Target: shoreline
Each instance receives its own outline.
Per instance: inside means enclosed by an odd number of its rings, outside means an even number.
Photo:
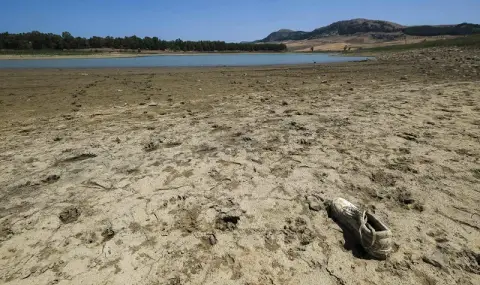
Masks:
[[[34,68],[30,67],[26,68],[0,68],[0,72],[35,72],[65,70],[72,71],[93,72],[102,70],[103,71],[149,71],[208,71],[210,72],[226,70],[236,71],[283,70],[293,70],[319,67],[348,65],[356,63],[365,63],[365,61],[345,61],[343,62],[306,63],[288,64],[255,65],[229,66],[215,65],[217,66],[154,66],[146,67],[142,66],[134,67],[66,67],[60,68],[56,67]],[[375,62],[372,59],[371,62]]]
[[[202,52],[187,53],[173,52],[165,52],[163,53],[119,53],[77,54],[66,55],[58,54],[27,54],[23,55],[11,54],[0,54],[0,60],[18,60],[59,59],[88,59],[95,58],[93,59],[104,58],[132,58],[141,57],[164,56],[188,56],[211,55],[215,55],[236,54],[240,55],[245,54],[284,54],[297,53],[295,52]]]
[[[22,60],[37,59],[35,58],[7,59],[3,60],[3,65],[0,65],[0,70],[55,70],[62,69],[71,70],[78,69],[85,70],[90,69],[94,70],[103,69],[107,70],[112,68],[117,69],[143,69],[141,68],[150,69],[210,69],[237,68],[246,69],[251,68],[255,69],[262,68],[290,68],[314,66],[334,65],[338,64],[371,61],[377,60],[374,56],[364,57],[344,56],[345,60],[321,61],[282,63],[274,63],[273,61],[270,63],[248,64],[230,65],[221,64],[213,65],[177,65],[173,66],[165,65],[159,65],[145,66],[141,65],[135,66],[131,65],[117,66],[103,65],[94,66],[93,64],[86,66],[69,65],[65,66],[57,66],[50,64],[43,65],[39,62],[33,65],[19,66],[13,62],[13,66],[7,62],[16,60],[19,65]],[[102,59],[102,57],[62,57],[54,59]],[[331,57],[343,57],[341,54],[330,54]],[[44,57],[39,60],[49,59]],[[186,56],[184,53],[178,56]],[[152,55],[155,56],[165,56],[163,55]],[[200,54],[191,54],[194,55],[202,55]],[[106,56],[104,59],[108,59]],[[0,62],[2,62],[1,57]]]
[[[354,60],[334,62],[301,63],[285,64],[274,64],[252,65],[223,65],[201,66],[136,66],[114,67],[109,66],[107,67],[38,67],[4,68],[0,67],[0,71],[38,71],[61,70],[80,70],[84,71],[91,70],[93,71],[98,70],[143,70],[141,69],[150,70],[210,70],[208,71],[217,70],[237,69],[240,70],[260,70],[285,69],[289,70],[296,69],[301,69],[311,67],[313,68],[323,66],[333,66],[357,63],[364,63],[368,61],[374,62],[377,59],[372,57],[372,59],[362,60]]]

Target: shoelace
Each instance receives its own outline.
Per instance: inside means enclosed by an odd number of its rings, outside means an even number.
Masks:
[[[369,249],[373,247],[376,241],[377,235],[376,231],[371,225],[367,223],[367,219],[366,210],[364,210],[360,218],[360,226],[359,230],[360,238],[361,242],[364,247]],[[361,230],[364,225],[368,230],[370,230],[372,233],[372,241],[370,245],[368,246],[364,245],[364,242],[362,234],[362,230]]]

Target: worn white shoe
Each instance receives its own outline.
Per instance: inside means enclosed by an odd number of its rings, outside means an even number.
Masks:
[[[386,259],[393,251],[392,245],[393,243],[392,234],[389,228],[372,214],[366,211],[367,210],[362,211],[357,207],[348,201],[342,198],[336,198],[331,202],[330,209],[331,216],[337,221],[349,229],[359,240],[362,246],[370,256],[379,259]]]

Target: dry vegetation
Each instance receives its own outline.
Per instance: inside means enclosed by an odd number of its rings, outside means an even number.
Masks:
[[[291,41],[285,42],[290,51],[301,52],[309,52],[313,46],[315,51],[344,51],[345,47],[351,50],[368,49],[395,46],[401,46],[405,45],[436,41],[451,40],[449,39],[463,38],[463,36],[450,36],[428,37],[419,37],[408,36],[391,40],[382,40],[374,39],[368,34],[360,34],[362,35],[346,36],[332,36],[322,39],[318,39],[298,41]]]

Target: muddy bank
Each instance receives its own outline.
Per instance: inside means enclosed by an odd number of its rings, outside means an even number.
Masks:
[[[478,216],[480,169],[480,118],[479,52],[469,50],[431,50],[427,53],[404,53],[378,57],[378,61],[309,66],[242,68],[47,70],[0,70],[0,198],[0,280],[8,284],[96,284],[100,283],[161,284],[319,284],[400,284],[479,284],[480,226]],[[395,253],[386,261],[371,260],[355,245],[346,244],[340,228],[327,215],[323,202],[338,195],[369,208],[391,227],[395,241]]]

